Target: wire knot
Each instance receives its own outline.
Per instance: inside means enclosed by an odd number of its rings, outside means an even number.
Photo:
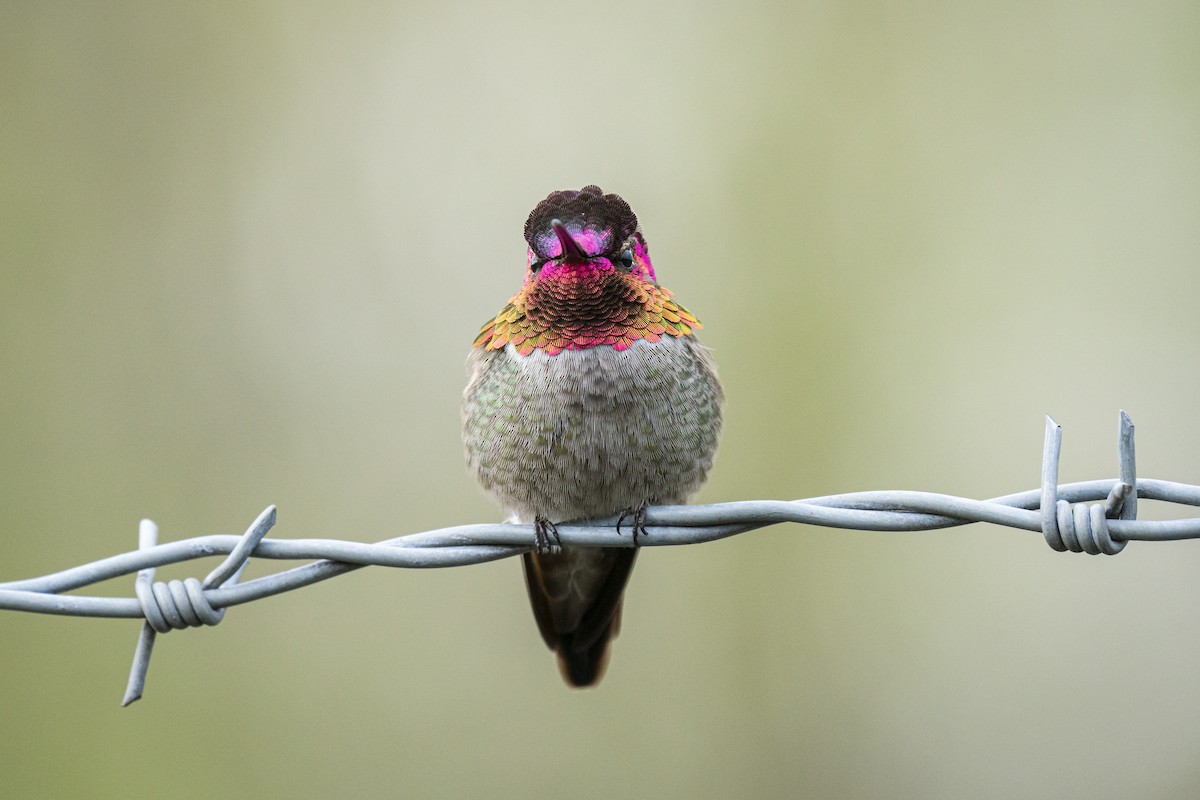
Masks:
[[[1073,505],[1065,500],[1058,500],[1055,505],[1054,525],[1043,523],[1043,534],[1048,546],[1057,551],[1083,552],[1093,555],[1099,554],[1114,555],[1122,551],[1126,545],[1126,541],[1113,539],[1106,520],[1118,517],[1133,487],[1126,483],[1118,483],[1113,486],[1105,503],[1080,503]]]
[[[147,623],[158,633],[166,633],[172,630],[218,624],[223,618],[226,609],[214,609],[206,597],[201,582],[193,577],[182,581],[174,580],[167,582],[158,581],[151,584],[135,583],[135,591]]]

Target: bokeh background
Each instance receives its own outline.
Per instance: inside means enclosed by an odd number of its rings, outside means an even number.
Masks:
[[[628,198],[642,219],[661,279],[703,320],[728,392],[726,432],[704,502],[902,487],[986,497],[1036,486],[1045,413],[1065,424],[1064,482],[1114,476],[1117,409],[1134,415],[1141,476],[1199,483],[1200,4],[1178,3],[616,3],[571,6],[474,2],[205,4],[4,2],[0,11],[0,580],[30,577],[135,547],[137,519],[155,518],[165,540],[241,530],[269,502],[280,506],[279,537],[329,536],[367,541],[499,516],[463,468],[457,409],[470,339],[520,284],[525,214],[548,191],[595,182]],[[429,572],[371,570],[231,611],[222,626],[160,637],[144,701],[118,709],[138,623],[0,613],[0,786],[5,796],[968,797],[1194,798],[1200,790],[1200,543],[1134,544],[1115,559],[1053,553],[1036,535],[985,526],[905,536],[783,526],[711,545],[645,551],[631,585],[608,676],[596,691],[568,692],[536,632],[516,562]],[[204,576],[211,563],[159,572],[164,577]],[[99,591],[130,596],[132,577]]]

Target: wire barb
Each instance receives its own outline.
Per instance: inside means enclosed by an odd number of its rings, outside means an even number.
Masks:
[[[1067,501],[1058,499],[1058,476],[1062,437],[1062,428],[1047,415],[1043,459],[1041,498],[1042,532],[1048,545],[1056,551],[1114,555],[1122,551],[1128,542],[1113,538],[1107,520],[1117,518],[1133,520],[1136,515],[1136,474],[1134,452],[1133,424],[1126,412],[1122,410],[1119,417],[1118,450],[1119,481],[1113,485],[1104,503],[1091,505],[1079,504],[1073,506]]]
[[[270,505],[241,536],[204,536],[158,545],[158,528],[150,519],[140,522],[138,549],[37,578],[0,583],[0,609],[50,614],[141,619],[142,623],[123,706],[141,698],[156,634],[187,627],[218,624],[229,607],[294,590],[371,565],[402,568],[440,568],[482,563],[530,552],[535,526],[528,524],[477,524],[415,533],[372,544],[332,539],[281,540],[264,538],[276,521],[276,508]],[[1136,520],[1137,497],[1200,507],[1200,486],[1136,477],[1133,424],[1121,411],[1118,442],[1119,478],[1058,485],[1062,429],[1047,416],[1040,488],[985,500],[914,491],[871,491],[789,501],[742,501],[708,505],[648,507],[644,516],[646,538],[640,536],[637,546],[671,546],[708,542],[783,522],[867,531],[933,531],[982,521],[1037,533],[1056,551],[1114,555],[1130,541],[1163,541],[1200,538],[1200,518]],[[563,546],[632,547],[631,537],[614,535],[615,517],[604,520],[561,522],[555,526]],[[220,554],[228,556],[201,582],[194,578],[155,583],[155,568]],[[66,592],[136,572],[134,598],[78,596]],[[243,582],[238,582],[251,556],[268,559],[306,560],[310,563]]]
[[[214,626],[224,618],[225,608],[214,609],[204,591],[236,583],[255,549],[277,520],[276,506],[270,505],[256,518],[224,561],[207,576],[203,584],[194,578],[166,582],[154,582],[155,567],[151,566],[139,570],[135,582],[135,593],[145,619],[140,632],[122,705],[127,706],[139,699],[142,695],[156,634],[189,627]],[[157,545],[157,525],[145,518],[139,525],[139,550],[150,550]]]

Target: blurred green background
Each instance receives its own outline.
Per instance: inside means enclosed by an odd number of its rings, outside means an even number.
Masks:
[[[525,214],[548,191],[595,182],[626,197],[641,216],[661,280],[702,318],[728,393],[725,434],[704,502],[902,487],[985,497],[1036,486],[1045,412],[1065,424],[1063,481],[1113,477],[1118,408],[1138,423],[1140,475],[1199,484],[1200,4],[1180,3],[816,3],[513,5],[487,3],[4,3],[0,20],[0,580],[30,577],[135,547],[137,519],[155,518],[165,540],[241,530],[269,502],[280,506],[279,537],[329,536],[367,541],[500,515],[463,469],[457,406],[471,337],[520,285]],[[537,634],[516,562],[429,572],[372,570],[231,611],[221,627],[160,637],[144,701],[118,709],[138,624],[0,613],[0,788],[5,796],[970,797],[1194,798],[1200,790],[1200,543],[1134,544],[1116,559],[1053,553],[1038,536],[984,526],[927,534],[874,534],[785,526],[710,545],[645,551],[626,598],[625,626],[597,691],[568,692]],[[204,562],[160,571],[162,578],[206,574]],[[132,577],[100,590],[130,596]]]

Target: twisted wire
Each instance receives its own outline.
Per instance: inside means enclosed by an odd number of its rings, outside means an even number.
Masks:
[[[139,549],[41,577],[0,583],[0,609],[81,616],[143,619],[123,706],[141,697],[156,635],[187,627],[219,624],[228,608],[316,583],[369,565],[408,568],[439,568],[481,563],[529,552],[534,540],[533,525],[505,524],[466,525],[412,534],[372,544],[332,539],[277,540],[264,538],[276,522],[276,507],[268,506],[241,536],[204,536],[158,545],[156,524],[146,519],[139,524]],[[1200,538],[1200,518],[1149,521],[1136,519],[1138,498],[1200,507],[1200,486],[1136,477],[1133,423],[1122,410],[1118,438],[1119,478],[1058,485],[1062,429],[1047,416],[1040,489],[983,500],[916,491],[871,491],[787,501],[744,501],[707,505],[650,507],[645,515],[648,536],[639,538],[639,546],[671,546],[712,541],[783,522],[869,531],[930,531],[981,521],[1040,533],[1049,547],[1059,552],[1116,555],[1132,540],[1161,541]],[[633,547],[632,537],[614,535],[616,517],[610,519],[557,525],[559,535],[566,546]],[[227,557],[201,582],[194,578],[155,582],[155,567],[223,554]],[[93,597],[64,594],[69,591],[136,572],[134,598]],[[312,561],[308,564],[240,583],[239,578],[251,557]]]

